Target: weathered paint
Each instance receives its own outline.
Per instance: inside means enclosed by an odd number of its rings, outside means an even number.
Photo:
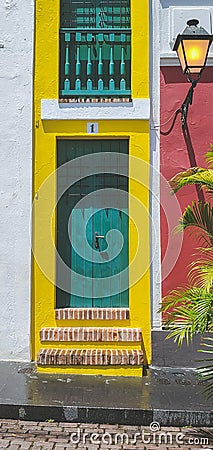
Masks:
[[[160,226],[160,133],[159,127],[160,115],[160,81],[159,77],[160,55],[160,38],[159,1],[153,0],[150,3],[150,107],[151,111],[150,116],[150,161],[152,168],[150,183],[150,210],[151,216],[154,220],[155,234],[155,241],[151,232],[150,246],[151,252],[151,299],[152,321],[152,328],[157,329],[161,329],[161,317],[158,312],[161,299],[161,249]]]
[[[56,137],[88,138],[86,118],[82,116],[82,120],[73,121],[53,120],[41,121],[41,99],[58,99],[58,72],[59,2],[38,0],[36,4],[36,34],[35,65],[35,128],[34,195],[38,192],[35,203],[35,219],[34,238],[43,259],[47,261],[54,277],[55,270],[55,259],[54,252],[47,240],[49,226],[48,215],[47,211],[53,207],[55,199],[55,181],[45,198],[39,195],[39,189],[43,182],[56,169]],[[142,7],[140,0],[135,0],[132,4],[132,93],[134,99],[148,98],[149,94],[148,53],[148,1],[143,2]],[[45,276],[35,262],[34,267],[33,299],[34,309],[34,323],[32,340],[33,344],[33,360],[41,347],[39,339],[40,328],[47,326],[63,326],[62,322],[56,321],[54,316],[55,300],[55,287]],[[134,120],[135,121],[121,120],[112,121],[100,120],[98,138],[129,138],[129,153],[149,163],[149,128],[148,121]],[[130,314],[129,327],[142,327],[145,350],[148,361],[150,361],[150,316],[149,267],[141,280],[130,288]],[[130,202],[130,216],[134,214],[136,221],[139,225],[139,235],[143,241],[143,257],[142,266],[149,263],[149,218],[147,212],[141,216],[141,212]],[[135,195],[144,206],[145,210],[149,212],[149,191],[131,179],[129,187],[131,194]],[[130,261],[132,260],[136,251],[138,242],[138,235],[134,224],[130,221]],[[126,369],[121,367],[115,370],[109,369],[110,374],[128,375],[130,369],[132,375],[141,375],[141,369],[136,368]],[[107,321],[96,321],[92,326],[107,326]],[[86,369],[87,373],[97,373],[96,369]],[[130,176],[136,168],[130,167]],[[85,369],[78,368],[79,373],[85,372]],[[85,322],[78,322],[78,326],[85,325]],[[145,173],[146,183],[148,180],[148,173]],[[55,228],[55,221],[53,220],[53,235]],[[116,325],[110,321],[110,326]],[[120,322],[119,326],[126,326]],[[71,372],[75,369],[66,369]],[[111,346],[106,343],[106,348]],[[130,279],[134,275],[130,273]],[[92,324],[87,321],[87,325]]]
[[[0,292],[1,304],[0,327],[0,360],[30,360],[30,306],[31,254],[30,231],[31,203],[32,188],[31,177],[32,169],[31,165],[32,155],[32,96],[33,62],[33,31],[34,1],[24,0],[20,2],[9,0],[2,0],[0,4],[0,129],[1,152],[0,157],[1,176],[0,201],[1,232],[0,249],[1,258],[0,269]]]
[[[189,108],[188,119],[188,126],[197,166],[205,166],[205,154],[210,148],[210,143],[213,143],[212,129],[213,117],[213,111],[212,107],[213,99],[213,67],[206,67],[201,79],[194,92],[193,103]],[[190,155],[193,159],[193,152],[187,149],[187,145],[183,135],[181,124],[181,119],[179,115],[172,131],[168,136],[161,136],[161,171],[164,176],[168,180],[177,173],[195,165],[195,161],[190,164]],[[162,124],[168,120],[176,109],[179,108],[184,100],[190,86],[182,72],[180,67],[161,67],[161,122]],[[167,294],[169,290],[176,288],[187,282],[187,273],[189,269],[189,265],[195,258],[194,254],[197,247],[199,247],[199,242],[195,236],[191,236],[189,232],[185,232],[181,253],[172,271],[166,279],[163,279],[163,295]],[[182,210],[195,199],[198,198],[195,186],[183,188],[177,195]],[[167,246],[167,230],[166,219],[162,213],[161,220],[162,253],[164,256]],[[161,131],[165,131],[169,128],[170,123],[161,126]],[[188,149],[190,145],[188,139]]]
[[[71,104],[70,106],[66,103],[58,103],[58,100],[42,100],[41,107],[41,116],[42,120],[81,120],[83,115],[84,119],[89,121],[106,120],[149,120],[150,114],[150,101],[147,97],[142,99],[133,99],[133,101],[128,103],[109,103],[95,104],[97,105],[87,103],[82,105],[81,103]]]

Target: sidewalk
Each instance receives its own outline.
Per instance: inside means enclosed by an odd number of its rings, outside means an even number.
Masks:
[[[60,375],[38,374],[33,365],[27,364],[4,362],[0,362],[0,419],[12,419],[31,420],[40,422],[51,419],[55,421],[62,422],[137,425],[149,426],[152,421],[157,422],[162,426],[182,426],[209,427],[213,426],[212,402],[206,400],[202,392],[203,386],[198,379],[194,371],[181,369],[149,369],[143,378],[117,377]]]
[[[173,450],[177,449],[186,450],[196,449],[199,450],[204,448],[211,450],[213,442],[213,430],[204,429],[199,433],[194,430],[175,428],[163,428],[156,432],[151,432],[150,427],[136,426],[102,425],[96,424],[62,423],[34,422],[3,420],[0,423],[0,449],[21,450],[66,450],[70,449],[99,450],[133,450],[137,449],[146,450]]]

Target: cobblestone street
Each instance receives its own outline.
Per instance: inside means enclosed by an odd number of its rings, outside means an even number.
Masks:
[[[61,450],[81,448],[87,450],[97,450],[101,449],[106,450],[115,449],[131,450],[135,449],[152,450],[158,448],[161,450],[167,450],[179,448],[183,450],[192,450],[204,448],[209,449],[213,449],[213,429],[191,430],[184,428],[163,428],[158,431],[158,424],[154,423],[149,427],[137,426],[88,424],[48,422],[35,422],[11,420],[0,420],[0,449],[23,450],[35,449],[38,450]]]

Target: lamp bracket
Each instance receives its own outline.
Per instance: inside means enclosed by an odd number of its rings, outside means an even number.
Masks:
[[[181,107],[181,114],[182,128],[184,128],[187,120],[188,111],[189,105],[192,105],[194,90],[200,78],[201,74],[200,73],[198,77],[196,80],[191,78],[190,74],[188,72],[187,74],[187,78],[190,83],[191,83],[191,87],[189,89],[185,99]]]

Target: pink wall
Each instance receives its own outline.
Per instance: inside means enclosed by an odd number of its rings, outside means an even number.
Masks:
[[[188,127],[190,134],[192,147],[191,151],[189,140],[187,149],[187,145],[183,135],[180,115],[178,116],[173,129],[168,136],[161,135],[161,174],[168,180],[177,173],[190,167],[190,156],[193,160],[193,149],[197,165],[203,166],[205,163],[205,154],[209,149],[210,143],[213,143],[213,67],[209,67],[204,70],[202,77],[195,90],[192,106],[189,106],[188,121]],[[185,97],[190,86],[179,67],[161,67],[161,124],[165,122],[170,118],[174,111],[180,107]],[[163,295],[167,294],[169,290],[176,288],[187,281],[187,267],[193,259],[193,253],[195,248],[199,246],[198,241],[188,233],[185,233],[182,247],[180,255],[172,271],[163,282]],[[197,199],[197,193],[194,186],[184,188],[177,194],[182,210],[195,199]],[[162,256],[164,256],[167,245],[167,227],[165,215],[161,213],[161,228]],[[161,125],[161,131],[167,131],[170,127],[172,121],[163,126]]]

